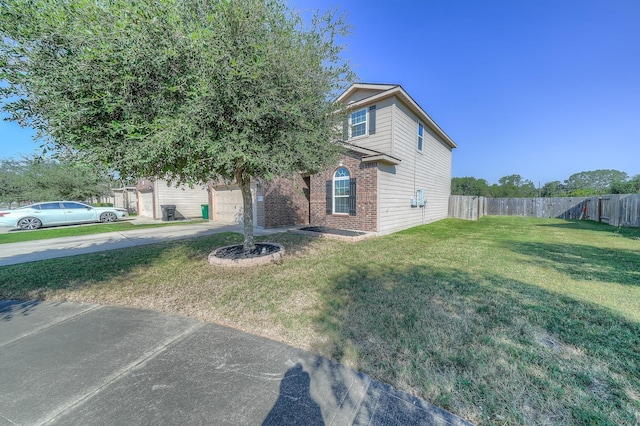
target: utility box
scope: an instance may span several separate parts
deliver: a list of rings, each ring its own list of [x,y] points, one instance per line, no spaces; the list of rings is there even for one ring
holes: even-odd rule
[[[165,221],[174,221],[175,219],[176,206],[174,205],[161,205],[162,215],[162,220]]]

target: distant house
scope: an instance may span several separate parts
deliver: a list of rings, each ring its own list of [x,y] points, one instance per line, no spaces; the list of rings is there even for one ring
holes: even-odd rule
[[[457,144],[450,138],[400,85],[378,84],[353,84],[336,101],[348,105],[350,115],[344,126],[344,141],[347,151],[331,168],[313,175],[301,175],[291,179],[279,178],[267,183],[258,182],[253,184],[254,224],[260,227],[275,227],[287,225],[315,225],[385,234],[446,218],[448,214],[452,164],[452,152]],[[200,203],[209,205],[209,219],[227,223],[240,223],[242,219],[242,198],[238,185],[227,185],[217,182],[199,190],[170,189],[160,185],[155,191],[158,201],[145,205],[141,212],[154,210],[154,217],[159,217],[157,211],[161,202],[178,205],[183,199],[184,207],[178,209],[185,216],[192,212],[198,216]]]
[[[162,207],[166,205],[175,206],[175,219],[202,218],[202,206],[207,205],[209,220],[230,224],[242,223],[243,213],[242,195],[238,186],[233,184],[226,184],[221,180],[204,185],[198,185],[191,187],[184,185],[172,185],[164,180],[157,180],[141,179],[136,186],[138,211],[138,216],[154,219],[163,219]],[[256,186],[253,185],[252,193],[256,192]],[[256,213],[254,210],[254,223],[256,223]]]
[[[138,192],[136,186],[124,186],[120,188],[112,188],[113,196],[113,201],[114,207],[123,208],[127,209],[129,213],[137,213],[138,207],[137,194]]]
[[[173,205],[176,207],[175,214],[176,219],[192,218],[201,217],[202,213],[201,205],[207,205],[209,201],[209,194],[206,186],[196,186],[192,188],[184,185],[180,186],[175,186],[169,185],[167,181],[161,180],[152,180],[142,179],[136,184],[137,194],[137,210],[139,216],[154,219],[162,219],[162,205]]]

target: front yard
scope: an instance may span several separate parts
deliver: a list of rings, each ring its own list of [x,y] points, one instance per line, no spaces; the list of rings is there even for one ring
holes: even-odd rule
[[[640,424],[640,229],[619,229],[591,222],[528,219],[515,217],[486,217],[476,223],[451,219],[354,244],[290,234],[273,235],[267,239],[284,244],[288,252],[283,264],[242,270],[215,268],[205,262],[212,248],[241,241],[241,235],[229,234],[0,268],[0,298],[63,300],[126,305],[188,315],[246,330],[317,352],[412,393],[479,424]]]

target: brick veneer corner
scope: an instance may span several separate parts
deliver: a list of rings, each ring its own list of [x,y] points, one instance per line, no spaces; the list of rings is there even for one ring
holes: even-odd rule
[[[370,232],[377,232],[377,188],[378,170],[376,162],[368,163],[362,163],[362,156],[350,151],[342,157],[342,165],[348,169],[351,177],[356,179],[356,216],[327,214],[326,210],[326,182],[333,179],[333,175],[338,165],[325,171],[311,176],[310,183],[310,225],[323,226],[341,229],[359,230]]]

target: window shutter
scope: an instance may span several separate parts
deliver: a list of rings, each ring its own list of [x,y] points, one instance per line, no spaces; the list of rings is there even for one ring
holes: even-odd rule
[[[332,180],[326,181],[326,214],[328,215],[332,214],[333,209],[332,204],[333,195],[332,192],[333,192],[332,181],[330,181]]]
[[[349,123],[348,119],[345,119],[343,122],[343,142],[345,142],[348,140],[349,136]]]
[[[349,194],[349,215],[351,216],[355,216],[356,214],[356,180],[357,179],[354,178],[350,179]]]
[[[369,107],[369,133],[370,135],[375,134],[376,122],[376,105],[373,105]]]

